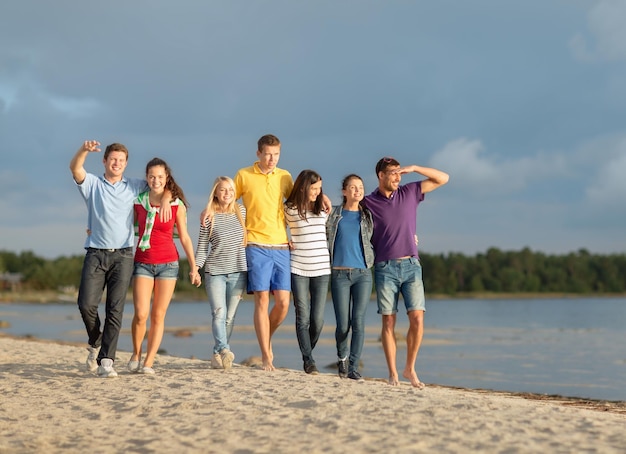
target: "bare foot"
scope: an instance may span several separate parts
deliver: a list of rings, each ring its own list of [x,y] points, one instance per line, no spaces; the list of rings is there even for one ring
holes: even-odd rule
[[[399,384],[399,380],[397,375],[395,374],[389,376],[388,384],[392,386],[398,386]]]
[[[273,358],[274,357],[271,356],[267,357],[263,357],[262,360],[262,369],[266,371],[273,371],[276,369],[273,365]]]
[[[421,382],[420,381],[417,375],[414,370],[409,370],[411,371],[404,371],[402,376],[410,381],[412,386],[418,389],[423,389],[425,388],[425,384]]]

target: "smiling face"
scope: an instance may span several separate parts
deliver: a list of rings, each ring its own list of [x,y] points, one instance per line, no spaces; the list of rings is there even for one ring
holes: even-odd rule
[[[315,183],[312,183],[309,187],[308,191],[307,192],[307,198],[309,202],[315,202],[321,192],[322,184],[322,180],[320,180]]]
[[[397,190],[400,184],[401,180],[401,175],[398,171],[400,168],[400,166],[388,166],[385,170],[378,173],[379,183],[379,190],[390,193]]]
[[[111,151],[103,161],[105,169],[105,179],[112,181],[119,181],[122,177],[127,165],[127,155],[122,151]]]
[[[262,172],[266,174],[272,172],[276,167],[278,163],[280,156],[280,144],[278,145],[265,145],[262,150],[257,150],[257,156],[259,160],[259,166]]]
[[[364,186],[362,180],[359,178],[354,177],[349,179],[346,183],[344,189],[342,189],[342,194],[345,198],[347,204],[357,203],[363,200],[364,194]]]
[[[168,176],[166,172],[165,167],[160,165],[156,165],[149,168],[146,177],[147,182],[149,187],[152,192],[159,194],[164,191]]]
[[[219,205],[223,206],[227,206],[234,200],[235,190],[229,182],[225,181],[221,181],[218,185],[215,190],[215,199]]]

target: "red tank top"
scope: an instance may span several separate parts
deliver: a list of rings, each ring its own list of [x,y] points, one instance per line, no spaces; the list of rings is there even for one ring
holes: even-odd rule
[[[136,251],[134,261],[149,264],[162,264],[177,261],[179,260],[179,255],[173,237],[175,222],[178,206],[171,205],[172,217],[168,222],[161,222],[158,214],[156,215],[152,231],[150,237],[150,248],[143,251],[137,247]],[[138,224],[139,239],[142,237],[146,223],[147,211],[141,204],[135,203],[134,210]]]

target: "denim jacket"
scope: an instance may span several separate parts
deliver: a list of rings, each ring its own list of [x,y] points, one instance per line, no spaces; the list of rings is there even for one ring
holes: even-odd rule
[[[362,215],[360,219],[361,243],[363,248],[366,267],[369,268],[373,266],[374,262],[374,251],[371,242],[371,238],[373,234],[373,223],[371,215],[368,211],[366,215],[368,219],[364,219],[363,215],[363,211],[360,207],[359,209]],[[343,206],[339,205],[333,207],[326,224],[326,230],[331,260],[331,265],[333,260],[333,253],[335,240],[339,222],[342,217]]]

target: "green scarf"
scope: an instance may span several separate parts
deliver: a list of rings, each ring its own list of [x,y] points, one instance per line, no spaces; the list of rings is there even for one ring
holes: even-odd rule
[[[147,192],[140,193],[137,198],[137,202],[145,209],[147,213],[145,226],[143,234],[140,239],[138,246],[138,248],[144,251],[150,248],[150,239],[156,216],[159,211],[159,207],[152,207],[149,200],[149,195],[150,191],[145,191]],[[135,235],[138,236],[139,229],[138,228],[138,224],[136,221],[135,226]],[[170,204],[173,206],[178,204],[180,199],[177,199]],[[174,234],[174,238],[179,235]]]

